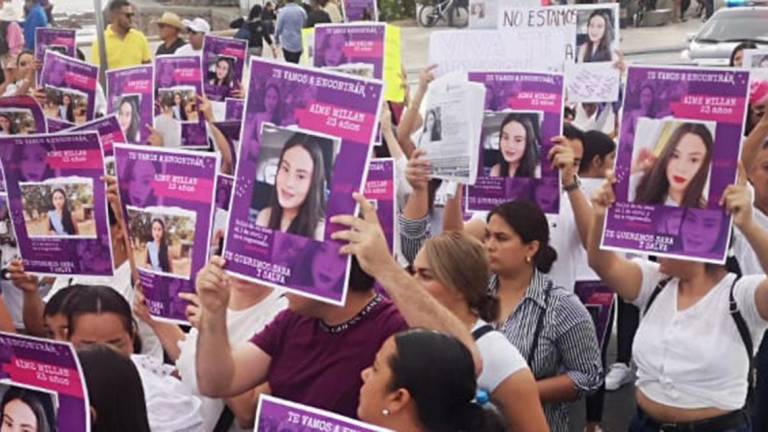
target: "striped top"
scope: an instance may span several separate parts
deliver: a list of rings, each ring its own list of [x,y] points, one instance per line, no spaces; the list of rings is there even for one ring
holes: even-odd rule
[[[525,296],[512,314],[496,326],[527,360],[534,344],[534,335],[540,314],[544,313],[543,323],[533,358],[529,366],[537,380],[553,377],[565,373],[573,381],[580,397],[594,392],[601,386],[603,379],[601,353],[592,319],[586,309],[575,295],[551,283],[549,277],[536,270]],[[544,405],[544,412],[552,432],[569,432],[568,403],[550,403]],[[498,289],[498,278],[492,275],[488,288],[495,293]]]

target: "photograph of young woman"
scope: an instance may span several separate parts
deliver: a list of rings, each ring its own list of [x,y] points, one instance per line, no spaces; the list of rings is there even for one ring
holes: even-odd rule
[[[154,218],[151,223],[151,238],[147,243],[147,263],[154,272],[173,273],[172,266],[169,256],[167,233],[164,221],[159,218]]]
[[[72,216],[68,198],[63,188],[55,188],[51,196],[51,201],[53,209],[47,212],[49,223],[49,234],[53,236],[72,236],[78,234],[77,226],[74,222]]]
[[[498,148],[500,161],[491,167],[490,177],[535,177],[539,167],[539,139],[529,116],[516,113],[507,115],[502,122],[499,131],[499,139]]]
[[[18,130],[12,118],[9,114],[5,113],[0,113],[0,136],[9,136],[18,134]]]
[[[578,47],[577,61],[580,63],[599,62],[610,62],[614,60],[614,55],[612,47],[615,36],[615,32],[612,21],[610,18],[610,11],[604,10],[595,10],[589,16],[587,20],[586,31],[586,41]]]
[[[234,71],[234,59],[220,55],[216,61],[213,67],[214,76],[209,80],[209,84],[215,87],[228,89],[233,88],[235,84]],[[222,100],[227,96],[227,92],[221,95]]]
[[[0,431],[5,432],[17,431],[32,432],[47,432],[56,430],[55,414],[51,397],[44,393],[18,387],[10,387],[4,394],[0,408],[2,412],[2,423]]]
[[[128,143],[140,143],[140,118],[138,110],[139,102],[139,95],[128,95],[121,98],[117,106],[117,116],[120,127]]]
[[[347,63],[348,61],[344,53],[344,48],[347,42],[346,35],[341,33],[327,33],[321,40],[316,49],[315,53],[317,57],[316,67],[338,66]]]

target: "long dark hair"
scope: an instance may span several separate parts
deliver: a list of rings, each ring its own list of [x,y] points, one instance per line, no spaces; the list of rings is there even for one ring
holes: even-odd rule
[[[611,57],[611,44],[614,38],[614,33],[613,24],[609,16],[601,11],[595,10],[590,15],[587,21],[587,28],[589,27],[589,23],[593,18],[598,17],[603,19],[605,23],[605,30],[602,38],[601,38],[593,57],[593,50],[595,48],[587,33],[587,39],[584,45],[585,49],[584,62],[601,61],[610,61]]]
[[[316,138],[308,135],[296,133],[287,141],[282,150],[278,164],[278,171],[282,165],[284,156],[288,149],[300,146],[308,152],[312,160],[313,164],[310,188],[297,216],[291,223],[286,232],[313,238],[318,224],[325,214],[326,203],[325,188],[329,181],[326,174],[323,152]],[[277,180],[275,180],[270,199],[271,214],[267,227],[274,230],[280,230],[283,211],[278,199]]]
[[[234,66],[233,62],[226,58],[222,57],[216,60],[216,68],[218,68],[219,63],[223,62],[227,64],[228,69],[227,74],[224,78],[220,80],[216,72],[214,72],[214,77],[212,81],[213,85],[219,86],[223,86],[227,87],[231,86],[233,79],[233,72]]]
[[[118,105],[118,114],[123,104],[128,104],[131,108],[131,120],[128,128],[125,133],[127,142],[132,143],[137,143],[138,139],[139,126],[139,122],[138,107],[131,97],[122,97]]]
[[[38,432],[50,432],[56,430],[55,413],[53,403],[49,395],[38,391],[12,386],[5,393],[2,400],[0,412],[4,416],[6,407],[10,402],[18,400],[25,404],[33,413],[36,420]]]
[[[488,214],[487,222],[495,215],[499,216],[520,238],[525,245],[535,241],[539,241],[539,247],[533,259],[534,266],[541,272],[548,273],[557,258],[557,253],[550,245],[550,239],[549,224],[546,217],[539,207],[530,201],[518,200],[504,203],[496,207]]]
[[[71,123],[75,123],[74,108],[73,109],[74,105],[75,102],[73,97],[72,96],[67,94],[63,94],[62,97],[62,106],[64,103],[65,98],[69,98],[70,102],[69,105],[66,105],[66,118],[65,120]]]
[[[75,284],[71,286],[72,292],[64,299],[61,311],[67,318],[69,338],[76,332],[77,319],[82,315],[112,313],[118,316],[125,330],[131,337],[133,341],[133,349],[134,353],[140,352],[142,347],[137,331],[137,324],[132,314],[131,307],[125,298],[114,289],[107,286]]]
[[[539,160],[539,141],[536,135],[536,131],[529,117],[521,114],[513,113],[505,117],[499,129],[499,151],[501,158],[499,162],[500,168],[500,177],[509,177],[509,163],[504,159],[501,148],[501,142],[503,131],[507,124],[512,122],[516,122],[522,125],[526,133],[524,154],[516,171],[514,177],[534,177]]]
[[[730,56],[729,62],[729,66],[734,67],[735,65],[735,58],[737,53],[746,49],[755,49],[759,47],[753,42],[749,41],[745,41],[738,44],[733,50]]]
[[[18,134],[18,127],[17,129],[16,124],[14,121],[11,117],[11,116],[5,113],[0,113],[0,117],[4,118],[8,121],[9,125],[8,131],[8,135],[14,135]]]
[[[140,376],[132,360],[125,357],[111,347],[101,344],[96,344],[78,349],[78,355],[82,368],[88,392],[90,405],[95,410],[96,415],[91,428],[93,432],[150,432],[144,392]]]
[[[261,5],[256,4],[250,9],[248,17],[248,21],[253,21],[261,19],[262,11],[263,10],[261,6]]]
[[[318,66],[339,66],[337,65],[327,65],[325,62],[325,52],[327,49],[331,42],[331,38],[335,36],[341,36],[347,42],[347,36],[343,34],[338,34],[326,33],[318,45],[315,50],[315,54],[320,61]],[[347,63],[346,55],[342,54],[339,64]]]
[[[51,202],[53,201],[53,197],[56,193],[60,193],[64,198],[64,205],[62,209],[62,225],[65,232],[69,235],[75,235],[76,231],[69,206],[69,200],[63,188],[57,188],[52,191],[51,196]],[[50,228],[53,229],[53,224],[49,221]]]
[[[422,132],[425,133],[427,132],[426,128],[428,123],[427,121],[431,115],[434,120],[431,130],[429,131],[430,135],[429,138],[432,142],[441,140],[441,120],[437,115],[435,109],[427,111],[425,119]]]
[[[120,197],[123,203],[130,205],[141,207],[156,205],[158,200],[153,188],[143,203],[135,203],[130,200],[131,184],[134,180],[136,173],[136,165],[140,163],[148,163],[152,165],[155,174],[162,172],[162,168],[159,162],[142,161],[131,159],[126,162],[125,169],[118,173]]]
[[[159,263],[162,271],[167,272],[171,271],[168,249],[168,245],[166,228],[165,224],[163,220],[159,218],[152,218],[150,225],[150,241],[154,240],[151,234],[151,230],[155,223],[159,223],[161,226],[163,231],[163,235],[160,242],[158,246],[158,253]]]
[[[179,110],[179,120],[182,121],[186,121],[188,120],[186,110],[186,103],[184,99],[184,96],[179,93],[178,95],[179,97],[179,104],[178,102]],[[176,101],[175,99],[177,94],[175,92],[173,97],[174,105],[176,105]]]
[[[584,149],[579,168],[579,173],[582,174],[587,171],[595,158],[602,160],[607,156],[616,150],[616,144],[608,135],[600,131],[587,131],[583,136],[583,147]]]
[[[705,143],[706,153],[701,167],[689,184],[684,194],[683,201],[679,206],[688,207],[701,207],[704,188],[708,177],[707,169],[710,163],[713,144],[713,138],[711,132],[705,125],[698,123],[681,123],[670,136],[659,158],[650,171],[642,177],[636,189],[636,203],[651,204],[664,204],[670,185],[666,173],[669,162],[682,138],[687,134],[693,134],[699,137]]]
[[[418,418],[426,430],[445,432],[461,431],[492,432],[504,430],[501,420],[493,411],[485,410],[473,402],[477,387],[473,359],[468,349],[456,338],[436,332],[420,329],[414,329],[395,334],[394,339],[397,351],[388,360],[392,373],[392,380],[389,386],[390,390],[406,389],[415,402]]]
[[[277,98],[278,102],[274,112],[272,113],[272,117],[268,120],[272,123],[276,125],[281,125],[282,121],[282,93],[279,85],[273,82],[271,82],[266,84],[262,101],[264,105],[264,112],[266,112],[266,105],[264,101],[266,100],[266,96],[269,90],[272,89],[277,93]],[[255,131],[256,135],[260,134],[260,130]]]

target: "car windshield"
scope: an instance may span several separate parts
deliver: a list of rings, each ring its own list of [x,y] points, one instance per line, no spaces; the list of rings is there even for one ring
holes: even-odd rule
[[[751,15],[740,14],[736,15],[723,15],[709,21],[700,32],[696,39],[700,41],[717,42],[733,42],[743,40],[751,40],[760,43],[768,43],[768,14],[764,13],[754,13]]]

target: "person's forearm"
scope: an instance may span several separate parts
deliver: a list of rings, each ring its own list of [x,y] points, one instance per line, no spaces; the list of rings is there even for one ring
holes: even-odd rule
[[[23,321],[26,331],[35,336],[44,337],[46,336],[44,321],[44,312],[45,304],[37,291],[31,292],[23,291],[22,312]]]
[[[211,313],[204,309],[201,314],[196,353],[196,370],[198,386],[201,394],[211,397],[220,397],[226,394],[235,375],[235,365],[227,331],[226,315],[225,311],[218,313]]]
[[[389,151],[390,155],[395,161],[399,159],[403,154],[403,152],[393,130],[389,129],[382,132],[382,137]]]
[[[759,261],[764,272],[768,275],[768,233],[757,224],[753,220],[749,225],[741,229],[742,233],[745,237],[750,245]]]
[[[221,155],[221,165],[223,174],[232,175],[234,174],[234,169],[232,157],[232,153],[229,147],[229,143],[226,137],[219,128],[212,123],[209,123],[210,128],[215,144]]]
[[[464,227],[463,218],[462,205],[461,207],[464,186],[458,183],[456,192],[454,197],[447,200],[444,208],[443,231],[457,231],[455,232],[463,231]]]
[[[477,374],[482,370],[482,360],[474,340],[467,326],[463,323],[450,311],[441,305],[436,299],[426,292],[419,282],[407,273],[392,259],[387,268],[375,276],[377,280],[387,292],[403,318],[409,326],[429,329],[439,331],[453,336],[460,340],[471,351]]]
[[[605,265],[609,263],[614,255],[610,252],[601,250],[600,247],[604,221],[604,217],[593,212],[592,222],[588,234],[587,250],[589,266],[602,277],[602,271]]]
[[[578,397],[578,392],[574,383],[567,374],[557,375],[557,376],[536,381],[542,403],[547,403],[568,402],[576,400]]]
[[[164,350],[170,359],[174,362],[178,359],[181,353],[178,343],[185,338],[185,334],[177,325],[161,322],[154,322],[150,327],[160,341]]]
[[[582,244],[586,249],[589,239],[590,227],[594,218],[592,208],[589,202],[581,189],[578,188],[572,191],[566,193],[570,201],[579,235]]]
[[[419,111],[422,102],[425,95],[425,90],[419,89],[404,113],[398,126],[396,131],[396,135],[401,146],[407,158],[410,158],[415,147],[410,139],[411,134],[414,132],[415,126],[420,116]]]
[[[429,211],[428,194],[426,187],[425,189],[414,190],[408,197],[405,208],[403,210],[403,216],[410,220],[415,220],[422,219],[427,216]]]
[[[269,387],[266,383],[237,396],[223,400],[235,416],[235,420],[240,429],[252,429],[254,426],[255,414],[259,398],[262,393],[268,393]]]
[[[762,146],[768,138],[768,121],[760,120],[744,141],[742,149],[742,163],[746,172],[750,172],[751,166]]]
[[[11,333],[15,333],[16,331],[13,321],[12,317],[5,304],[4,300],[0,296],[0,331]]]

